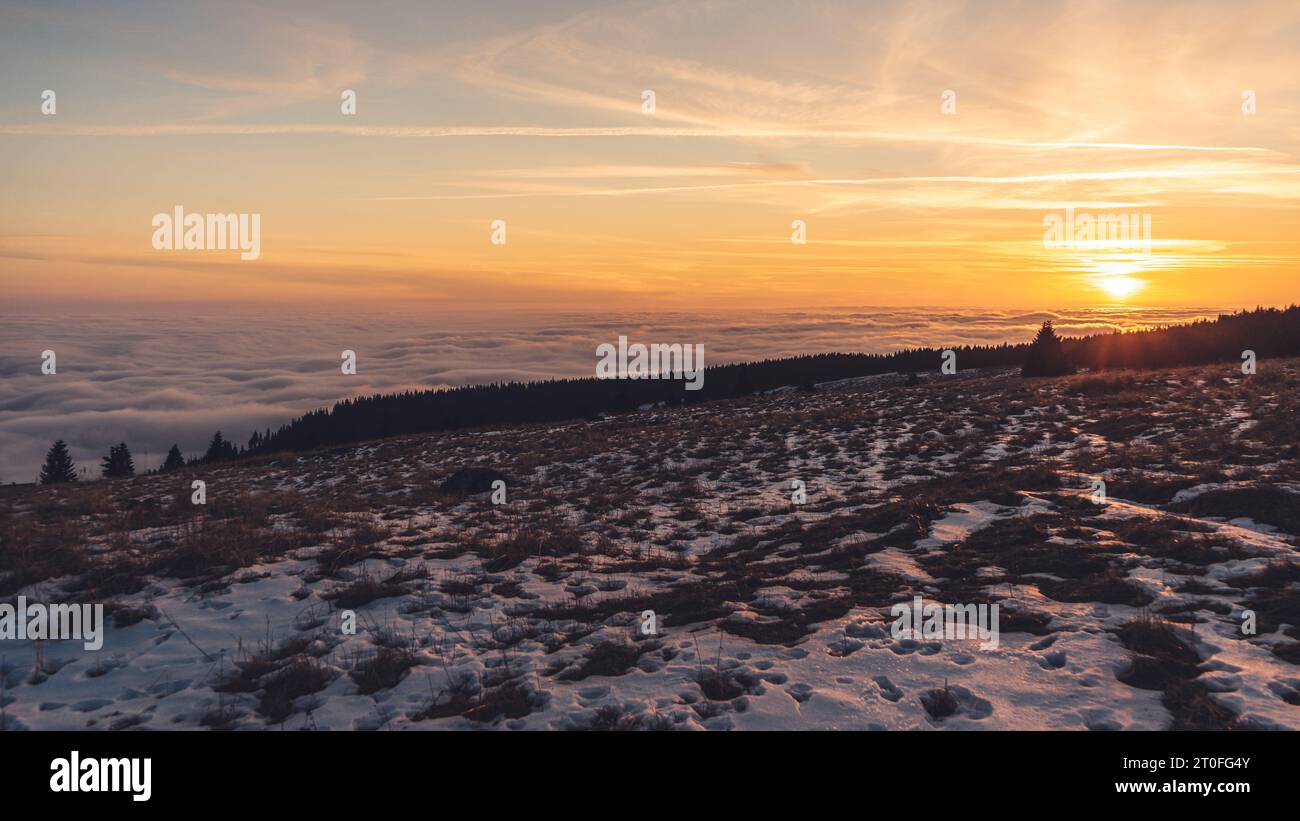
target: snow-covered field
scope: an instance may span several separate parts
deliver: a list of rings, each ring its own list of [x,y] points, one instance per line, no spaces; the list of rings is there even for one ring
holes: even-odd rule
[[[0,597],[105,603],[110,619],[101,651],[85,651],[79,642],[0,641],[0,722],[9,729],[588,729],[1119,729],[1300,727],[1300,594],[1297,407],[1300,362],[1264,359],[1258,376],[1244,378],[1236,365],[1026,381],[1004,372],[929,377],[909,388],[897,377],[856,380],[708,405],[653,409],[594,422],[425,435],[66,488],[8,487],[0,491]],[[890,607],[916,595],[929,602],[1000,605],[1000,642],[894,637]],[[506,502],[439,491],[443,478],[474,465],[506,476]],[[207,482],[207,505],[189,503],[194,479]],[[344,631],[344,610],[356,613],[356,633]],[[795,480],[806,485],[806,503],[793,502]]]

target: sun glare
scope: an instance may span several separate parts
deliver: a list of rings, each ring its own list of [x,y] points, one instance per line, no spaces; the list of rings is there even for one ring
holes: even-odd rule
[[[1108,276],[1098,280],[1098,285],[1117,299],[1124,299],[1144,287],[1145,281],[1127,276]]]

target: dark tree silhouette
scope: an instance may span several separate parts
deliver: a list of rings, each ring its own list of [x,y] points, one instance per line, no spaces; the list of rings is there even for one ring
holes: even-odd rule
[[[133,476],[135,472],[132,456],[126,443],[122,442],[117,445],[110,446],[109,454],[102,459],[102,475],[106,478],[117,478]]]
[[[1022,377],[1060,376],[1073,373],[1074,369],[1070,364],[1061,339],[1056,333],[1050,320],[1044,322],[1029,347],[1022,371]]]
[[[77,478],[74,464],[67,447],[63,440],[57,440],[48,451],[45,462],[40,472],[40,484],[48,484],[74,482]]]
[[[163,473],[179,469],[184,466],[185,462],[178,445],[174,444],[168,452],[165,460],[160,469]]]
[[[220,461],[234,458],[238,456],[238,452],[233,444],[225,439],[220,431],[217,431],[210,442],[204,457],[204,461]]]

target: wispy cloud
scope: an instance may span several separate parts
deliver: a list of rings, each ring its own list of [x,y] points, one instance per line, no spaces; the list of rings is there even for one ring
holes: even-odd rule
[[[921,282],[947,304],[968,304],[973,297],[1074,304],[1095,295],[1065,275],[1077,265],[1034,249],[1044,212],[1071,206],[1150,212],[1167,270],[1150,269],[1151,291],[1176,304],[1223,300],[1244,282],[1224,267],[1249,258],[1253,300],[1272,302],[1289,295],[1298,259],[1287,245],[1300,195],[1300,51],[1288,35],[1300,22],[1300,8],[1243,0],[1228,21],[1215,1],[1144,6],[1138,27],[1124,2],[943,4],[906,0],[872,3],[530,3],[503,1],[435,9],[403,2],[364,11],[321,4],[240,5],[238,14],[158,3],[78,9],[19,2],[0,35],[0,70],[18,88],[59,88],[59,115],[41,116],[35,98],[0,101],[0,167],[13,191],[0,215],[16,234],[72,234],[67,248],[0,240],[0,287],[28,297],[37,290],[120,299],[152,292],[170,298],[230,291],[233,299],[283,299],[302,291],[393,300],[467,298],[477,281],[495,297],[515,292],[542,303],[614,301],[630,293],[654,309],[714,298],[840,303],[867,289],[892,302],[907,298]],[[267,236],[256,270],[197,255],[146,253],[150,215],[176,205],[264,213]],[[491,246],[486,227],[496,218],[509,221],[510,245]],[[796,250],[787,243],[793,219],[807,220],[810,242]],[[355,117],[338,110],[345,87],[360,95]],[[1258,93],[1258,114],[1242,114],[1241,94]],[[654,114],[641,113],[646,89],[657,95]],[[955,113],[939,108],[946,91],[955,93]]]
[[[944,133],[916,133],[853,129],[741,128],[706,128],[655,126],[453,126],[358,125],[314,123],[168,123],[136,125],[98,125],[57,123],[0,124],[0,135],[21,136],[92,136],[115,137],[328,135],[408,139],[499,137],[578,138],[608,137],[736,139],[740,140],[787,139],[840,142],[847,141],[968,145],[1040,151],[1054,150],[1167,151],[1252,153],[1277,153],[1270,149],[1254,146],[1068,141],[1041,141]]]

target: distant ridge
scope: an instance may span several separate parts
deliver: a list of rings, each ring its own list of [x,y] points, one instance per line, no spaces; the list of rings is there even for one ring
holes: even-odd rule
[[[805,386],[841,379],[889,373],[938,371],[943,348],[916,348],[885,354],[828,353],[707,367],[702,390],[686,391],[681,380],[601,380],[593,377],[505,383],[355,397],[303,415],[258,440],[244,455],[301,450],[398,435],[491,425],[565,421],[629,411],[650,403],[682,404],[733,398],[786,386]],[[1065,352],[1076,367],[1097,370],[1111,368],[1151,368],[1240,360],[1243,350],[1253,350],[1259,358],[1300,355],[1300,305],[1284,309],[1259,308],[1186,324],[1144,331],[1122,332],[1064,339]],[[1028,343],[954,347],[958,369],[1022,366]]]

